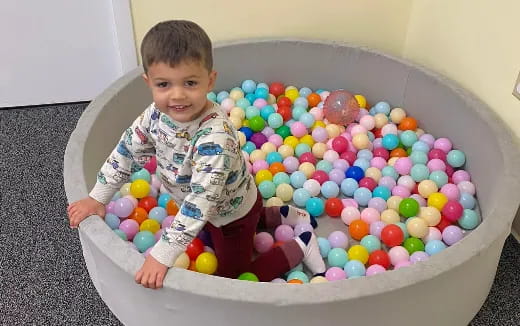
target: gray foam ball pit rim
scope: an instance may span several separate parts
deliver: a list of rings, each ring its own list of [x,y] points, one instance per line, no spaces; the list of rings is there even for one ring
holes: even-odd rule
[[[430,97],[429,89],[438,89],[437,94],[445,94],[447,99],[429,98],[438,105],[460,103],[462,107],[453,108],[454,119],[470,120],[471,135],[459,130],[449,129],[449,125],[435,119],[442,119],[442,114],[425,119],[419,119],[426,130],[449,136],[456,133],[455,145],[477,136],[480,128],[488,128],[488,139],[481,140],[483,149],[492,145],[497,155],[488,159],[496,165],[500,172],[490,171],[491,176],[474,175],[479,192],[483,218],[482,224],[462,241],[425,262],[397,271],[390,271],[371,277],[315,285],[283,286],[266,283],[253,283],[215,277],[178,269],[171,269],[165,280],[165,289],[183,295],[220,300],[242,304],[254,303],[258,309],[265,305],[275,309],[281,306],[292,307],[350,302],[394,293],[398,300],[400,291],[435,278],[440,279],[450,271],[464,267],[467,263],[475,264],[478,255],[484,260],[481,264],[492,264],[482,286],[487,287],[486,294],[489,290],[501,249],[518,207],[520,173],[517,168],[520,162],[519,146],[509,127],[488,107],[474,96],[447,79],[410,62],[365,48],[331,42],[303,40],[274,40],[264,39],[222,43],[215,46],[215,66],[220,72],[216,89],[225,89],[244,78],[255,78],[259,80],[280,80],[302,86],[333,88],[346,82],[338,77],[351,78],[348,89],[366,95],[368,99],[386,99],[394,106],[401,106],[415,114],[413,109],[435,104],[424,100]],[[64,182],[69,202],[83,198],[89,194],[85,172],[94,168],[85,168],[85,153],[91,129],[98,122],[106,105],[117,105],[117,95],[125,92],[125,88],[139,78],[142,70],[136,69],[119,79],[89,105],[72,134],[65,153]],[[124,284],[131,287],[133,276],[144,261],[143,257],[115,235],[98,216],[93,216],[82,222],[79,230],[89,271],[96,287],[109,306],[109,300],[118,297],[106,291],[110,286],[108,277],[96,271],[102,268],[91,252],[103,253],[105,264],[111,263],[128,276]],[[251,62],[259,62],[259,66],[240,66],[240,76],[235,75],[237,60],[256,53],[260,56],[269,56],[273,50],[288,54],[296,50],[304,51],[290,59],[297,63],[286,60],[287,69],[273,61],[273,68],[266,67],[264,58],[258,57]],[[312,80],[318,80],[324,77],[307,75],[303,69],[297,69],[292,65],[321,56],[323,73],[332,76],[324,83],[312,84]],[[490,162],[481,162],[469,157],[469,170],[483,171]],[[380,79],[371,78],[370,68],[380,73]],[[485,298],[467,298],[481,303]],[[273,60],[284,60],[273,55]],[[341,74],[349,74],[354,77],[345,77]],[[473,316],[464,316],[469,321]]]

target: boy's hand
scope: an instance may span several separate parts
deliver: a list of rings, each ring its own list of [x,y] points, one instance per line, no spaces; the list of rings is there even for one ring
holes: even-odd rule
[[[168,270],[167,266],[162,264],[150,255],[149,254],[146,258],[144,263],[140,270],[136,273],[135,280],[137,284],[140,284],[147,288],[157,289],[162,287],[164,278]]]
[[[69,218],[70,227],[75,228],[87,217],[91,215],[97,215],[104,218],[105,214],[105,206],[101,203],[90,197],[72,203],[68,206],[67,211]]]

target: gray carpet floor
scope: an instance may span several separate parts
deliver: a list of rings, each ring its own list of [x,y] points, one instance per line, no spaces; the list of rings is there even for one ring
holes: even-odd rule
[[[68,227],[66,212],[67,203],[63,183],[63,155],[69,137],[87,104],[82,103],[0,110],[0,185],[1,193],[0,246],[0,325],[121,325],[99,297],[90,279],[85,266],[77,233]],[[520,325],[520,244],[510,235],[503,250],[494,284],[484,305],[472,322],[472,326],[497,325]]]

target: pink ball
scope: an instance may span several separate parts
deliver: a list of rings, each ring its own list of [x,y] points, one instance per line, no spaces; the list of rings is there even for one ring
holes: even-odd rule
[[[380,157],[373,157],[370,161],[370,166],[373,167],[377,168],[377,169],[381,170],[387,165],[387,161],[384,158]]]
[[[324,154],[324,155],[323,159],[328,161],[332,163],[336,160],[339,159],[339,155],[336,151],[332,150],[327,150]]]
[[[150,160],[146,163],[145,162],[144,168],[151,174],[155,174],[157,165],[157,161],[155,156],[152,156]]]
[[[350,151],[344,152],[342,153],[340,157],[340,158],[345,160],[352,166],[356,160],[357,159],[357,155],[355,151]]]
[[[434,148],[439,149],[447,153],[452,149],[452,145],[451,141],[447,138],[438,138],[434,143]]]
[[[323,110],[317,107],[316,107],[309,109],[309,113],[315,118],[315,120],[319,121],[323,120]]]
[[[416,183],[411,176],[408,175],[404,175],[398,178],[397,184],[405,187],[409,190],[411,191],[415,188],[416,184]]]
[[[329,180],[329,176],[328,175],[325,171],[321,170],[317,170],[312,174],[311,178],[319,182],[321,186],[324,182],[325,182]]]
[[[156,241],[159,241],[161,238],[163,231],[163,229],[159,229],[154,235]]]
[[[255,250],[259,253],[264,253],[268,251],[272,248],[274,244],[274,240],[270,233],[264,232],[258,232],[254,237],[254,246]]]
[[[412,160],[408,157],[400,157],[402,158],[398,158],[394,165],[395,170],[401,175],[408,175],[413,165],[413,164]]]
[[[253,107],[254,106],[260,109],[267,105],[268,104],[266,100],[262,98],[260,98],[256,99],[253,103]]]
[[[127,237],[127,240],[131,241],[134,237],[139,231],[139,226],[138,222],[132,219],[127,219],[123,221],[119,224],[119,229],[125,233]]]
[[[379,211],[374,208],[368,207],[361,211],[361,219],[369,225],[375,222],[380,220],[380,216]]]
[[[378,264],[373,264],[366,269],[366,276],[370,276],[382,273],[386,271],[386,269],[382,266]]]
[[[279,147],[283,144],[283,139],[280,135],[276,134],[272,134],[274,135],[269,136],[268,141],[269,142],[273,144],[278,148]]]
[[[392,188],[392,195],[397,196],[404,198],[405,198],[409,197],[411,193],[409,189],[401,185],[396,185],[396,186]]]
[[[463,207],[458,201],[454,200],[448,200],[448,201],[444,206],[442,209],[442,214],[445,218],[451,222],[456,222],[462,216],[464,208]]]
[[[111,201],[106,205],[105,209],[107,214],[109,213],[114,214],[115,201]],[[115,215],[117,215],[116,213]]]
[[[434,227],[429,227],[428,230],[428,234],[424,237],[423,238],[424,242],[426,243],[432,240],[442,240],[442,234],[440,230],[438,228]]]
[[[231,110],[235,105],[235,101],[231,98],[225,98],[220,104],[220,105],[228,114]]]
[[[261,132],[263,134],[267,137],[269,138],[271,136],[275,134],[275,131],[270,127],[266,126]]]
[[[332,140],[334,139],[328,139],[326,145],[327,145],[327,149],[330,150],[332,150]]]
[[[460,192],[458,187],[454,184],[452,183],[448,183],[441,187],[441,188],[440,192],[446,195],[449,201],[450,200],[459,200],[460,196]]]
[[[387,187],[389,189],[393,189],[397,184],[397,182],[390,176],[383,176],[379,181],[378,185]]]
[[[381,232],[382,230],[386,225],[387,224],[382,221],[376,221],[372,223],[371,223],[369,228],[369,232],[370,234],[375,236],[380,239],[381,237]]]
[[[471,181],[471,179],[470,175],[467,171],[463,170],[458,170],[453,173],[452,178],[454,184],[458,184],[463,181]]]
[[[411,262],[407,260],[408,261],[402,261],[396,264],[394,267],[395,270],[399,269],[403,267],[406,267],[411,265]]]
[[[329,281],[336,281],[346,279],[346,273],[342,268],[336,267],[332,267],[328,269],[325,274],[325,278]]]
[[[365,134],[367,133],[367,129],[364,126],[360,125],[354,125],[350,130],[350,134],[352,137],[358,134]]]
[[[316,165],[317,161],[312,152],[306,152],[302,154],[301,154],[299,158],[299,163],[301,164],[305,162],[308,162],[314,164],[312,165]]]
[[[434,148],[428,152],[428,159],[430,160],[435,159],[439,159],[443,161],[444,162],[446,162],[447,154],[443,151],[440,149],[436,149]]]
[[[292,135],[293,135],[298,138],[302,137],[308,133],[307,128],[302,122],[298,121],[297,121],[293,123],[292,124],[290,128]]]
[[[430,172],[437,171],[445,171],[446,169],[446,164],[440,159],[431,159],[427,164],[428,169],[429,167]]]
[[[409,254],[408,252],[404,247],[400,246],[396,246],[391,248],[388,252],[389,257],[392,265],[395,266],[399,263],[404,261],[408,261],[409,259]]]
[[[457,226],[453,225],[450,225],[445,228],[442,232],[442,240],[449,246],[450,246],[461,240],[464,236],[461,228]]]
[[[351,134],[345,131],[346,132],[344,132],[339,136],[341,136],[350,141],[352,140],[352,138]]]
[[[341,213],[341,219],[346,225],[350,225],[354,220],[360,219],[361,215],[360,212],[357,207],[349,206],[344,205],[344,207]]]
[[[374,157],[380,157],[384,159],[385,161],[386,162],[390,157],[389,151],[387,150],[383,147],[376,147],[374,144],[374,149],[373,153]],[[380,139],[381,141],[381,138],[377,138]]]
[[[344,152],[348,149],[348,140],[345,138],[341,136],[337,136],[339,137],[335,137],[332,141],[332,149],[338,153],[340,154]]]
[[[334,231],[328,235],[328,240],[331,246],[331,248],[340,248],[345,249],[347,248],[349,243],[349,239],[347,235],[344,232],[340,231]]]
[[[430,134],[424,134],[419,137],[420,142],[421,141],[422,141],[427,144],[431,149],[434,144],[435,140],[435,137]]]
[[[364,115],[364,116],[360,118],[359,123],[361,125],[367,130],[372,130],[375,126],[375,120],[373,116],[369,115]],[[360,112],[363,111],[365,110],[360,110]]]
[[[349,163],[346,160],[342,159],[338,159],[333,162],[333,167],[336,169],[338,169],[344,172],[350,167]]]
[[[384,198],[378,197],[372,197],[368,202],[368,207],[376,209],[379,213],[383,212],[386,208],[387,210],[387,203]]]
[[[288,242],[294,238],[294,232],[292,227],[288,225],[279,225],[275,230],[275,232],[274,237],[276,241],[284,242]]]
[[[254,162],[253,161],[252,168],[254,174],[255,172],[255,175],[258,171],[267,169],[269,168],[269,164],[264,160],[258,160]]]
[[[168,228],[170,227],[172,223],[175,218],[175,216],[173,215],[169,215],[162,221],[161,226],[163,228]]]
[[[283,161],[283,164],[285,168],[287,173],[291,173],[295,172],[298,168],[300,163],[299,162],[297,158],[293,156],[288,156],[290,157],[286,157]]]
[[[460,192],[465,192],[471,194],[471,195],[475,195],[475,188],[474,184],[470,181],[462,181],[457,184]]]
[[[344,207],[351,207],[358,208],[359,206],[359,205],[356,200],[355,200],[352,198],[345,198],[341,199],[341,200]]]
[[[314,229],[310,223],[299,223],[294,226],[294,232],[295,236],[298,236],[303,233],[308,231],[313,232]]]
[[[395,124],[389,123],[388,123],[381,128],[381,132],[382,136],[384,136],[388,134],[392,134],[397,135],[397,127]]]
[[[418,194],[413,194],[409,196],[411,197],[409,198],[415,199],[418,203],[420,207],[424,207],[427,206],[427,202],[425,198]]]
[[[312,131],[312,135],[313,139],[317,142],[324,143],[326,143],[328,139],[328,133],[326,129],[322,127],[317,127]]]
[[[363,187],[368,189],[372,192],[377,185],[377,182],[373,179],[369,177],[364,177],[360,180],[359,181],[359,187]]]
[[[131,195],[127,195],[122,198],[125,198],[129,199],[132,203],[133,207],[134,210],[136,208],[138,204],[138,200],[134,197]]]

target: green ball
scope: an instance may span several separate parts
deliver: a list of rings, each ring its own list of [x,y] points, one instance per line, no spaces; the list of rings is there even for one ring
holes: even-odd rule
[[[417,201],[415,199],[411,198],[405,198],[400,202],[399,207],[399,213],[403,216],[407,218],[408,218],[416,216],[419,211],[419,205]]]
[[[394,224],[398,226],[401,228],[401,229],[403,233],[404,237],[404,239],[410,238],[408,237],[411,235],[409,235],[406,224],[402,222],[398,222]]]
[[[426,165],[422,164],[414,164],[410,172],[411,177],[417,182],[420,182],[424,180],[428,179],[430,173],[429,169]]]
[[[435,182],[438,187],[439,188],[440,188],[446,184],[448,183],[448,176],[444,171],[438,170],[436,171],[434,171],[430,174],[429,179]]]
[[[451,150],[447,155],[446,159],[449,165],[450,164],[452,167],[457,168],[463,166],[466,160],[465,155],[462,151],[458,150]]]
[[[249,120],[249,127],[255,132],[259,132],[263,130],[265,126],[265,122],[261,116],[254,116],[250,119]]]
[[[276,188],[278,186],[281,184],[291,184],[289,175],[287,173],[283,172],[279,172],[274,175],[272,183],[273,182]],[[274,197],[274,194],[273,195]]]
[[[285,125],[281,126],[282,127],[277,128],[275,132],[279,135],[284,139],[292,134],[289,127]]]
[[[427,164],[428,160],[428,157],[426,153],[421,151],[411,151],[411,152],[409,155],[409,156],[412,161],[414,165],[417,164]]]
[[[133,239],[133,242],[139,251],[139,252],[144,253],[146,250],[154,245],[156,241],[153,233],[145,230],[146,231],[141,231],[136,234]]]
[[[125,233],[121,230],[119,229],[115,229],[114,232],[115,233],[119,236],[122,240],[127,241],[127,237]]]
[[[264,181],[263,181],[258,185],[258,189],[260,193],[264,199],[268,199],[274,196],[276,191],[276,185],[272,181],[266,180]]]
[[[419,239],[414,237],[411,237],[405,240],[403,245],[410,255],[417,251],[423,251],[425,250],[425,246],[423,242]]]
[[[414,131],[408,130],[405,131],[400,134],[400,139],[403,145],[407,147],[411,147],[418,139],[417,135]]]
[[[254,274],[250,272],[243,272],[245,273],[240,274],[238,278],[240,280],[250,281],[255,282],[259,282],[259,281],[258,277]]]

